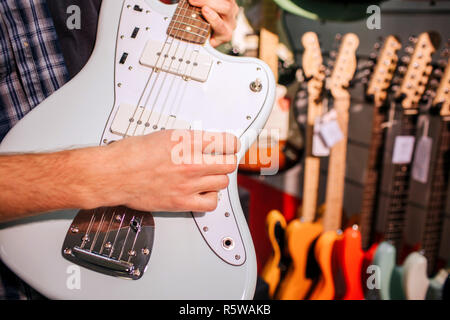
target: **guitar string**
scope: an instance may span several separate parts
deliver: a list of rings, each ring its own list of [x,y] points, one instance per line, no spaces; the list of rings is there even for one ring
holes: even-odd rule
[[[122,216],[120,224],[118,230],[116,234],[115,239],[112,246],[109,254],[109,258],[111,258],[114,251],[116,242],[120,232],[125,218],[126,212],[125,210],[125,212]]]
[[[133,256],[135,256],[136,254],[134,251],[135,246],[137,241],[137,239],[142,229],[143,225],[144,216],[142,216],[140,222],[139,221],[140,226],[135,235],[132,247],[130,251],[129,258],[128,257],[128,262],[129,264]],[[134,254],[134,255],[132,254],[133,252]]]
[[[186,85],[189,80],[192,76],[194,67],[198,64],[199,48],[196,50],[192,50],[190,54],[189,59],[191,65],[191,73],[187,72],[185,77],[187,76],[186,80],[185,81],[182,77],[181,79],[183,85],[184,81]],[[157,122],[157,126],[159,126],[162,119],[162,115],[165,110],[166,110],[167,104],[167,103],[172,92],[173,87],[177,80],[181,80],[180,79],[181,78],[173,77],[167,94],[162,108],[162,111]],[[162,129],[166,128],[168,126],[168,122],[169,122],[170,116],[174,116],[176,120],[177,118],[177,112],[175,113],[169,112],[169,117],[167,117],[166,122]],[[197,51],[197,55],[194,62],[192,62],[192,57],[195,51],[196,53]],[[193,45],[194,49],[200,46],[197,45]],[[189,64],[186,70],[186,72],[189,68]],[[183,97],[181,97],[181,100],[183,100]],[[172,109],[171,107],[170,112]]]
[[[153,83],[152,87],[151,87],[144,104],[132,136],[136,136],[136,130],[140,124],[138,123],[143,123],[142,118],[144,115],[151,97],[154,89],[158,82],[160,75],[164,68],[164,65],[169,57],[169,54],[178,36],[181,29],[177,29],[174,37],[170,37],[171,32],[175,29],[176,23],[181,23],[173,19],[171,23],[173,23],[168,32],[168,36],[155,65],[150,76],[148,84],[151,82],[151,78],[156,71],[156,78]],[[184,16],[188,12],[189,6],[185,8],[184,7],[186,3],[185,0],[180,7],[180,4],[177,9],[182,13],[178,16]],[[164,54],[168,38],[172,38],[167,54]],[[160,72],[157,72],[159,60],[164,56],[163,62],[161,64],[161,68]],[[141,105],[141,99],[135,111],[133,118],[130,118],[135,120],[136,113]],[[155,105],[151,107],[150,118],[153,113],[157,102],[155,101]],[[125,136],[127,136],[132,124],[130,120],[130,124]],[[173,58],[170,64],[169,71],[173,62]],[[144,91],[147,91],[148,85],[147,85]],[[180,44],[180,41],[178,41],[178,48]],[[144,124],[147,125],[148,121]],[[145,125],[144,130],[145,132]]]
[[[155,72],[155,68],[154,67],[148,79],[141,96],[139,100],[134,113],[133,119],[138,111],[145,94]],[[169,31],[164,44],[161,50],[161,54],[158,58],[156,62],[156,68],[160,60],[168,43],[169,35],[173,30],[177,22],[175,20],[173,24]],[[129,208],[125,208],[125,212],[122,217],[121,223],[118,229],[109,257],[111,257],[113,252],[114,251],[118,236],[121,230],[122,225],[127,212]],[[151,89],[144,107],[144,112],[151,95],[153,90],[158,80],[160,72],[158,75]],[[178,36],[180,30],[178,30],[172,40],[168,49],[168,53],[170,53],[174,42]],[[184,9],[185,1],[180,8],[181,13],[187,12],[189,7],[185,8]],[[131,120],[125,133],[123,138],[126,138],[131,127]],[[126,240],[126,238],[121,251],[119,261],[122,256]],[[132,226],[128,227],[127,238],[131,227]],[[176,52],[178,52],[180,41],[178,41],[178,46]],[[165,57],[162,65],[163,67],[167,57]],[[140,117],[141,119],[144,113],[143,111]],[[176,16],[181,16],[179,15],[175,13]],[[103,244],[101,249],[103,251]],[[171,64],[174,62],[172,60]],[[104,241],[105,243],[106,236]],[[154,107],[153,105],[152,111]],[[112,217],[113,219],[114,213]]]
[[[99,224],[99,227],[98,227],[96,232],[92,243],[89,251],[92,252],[94,248],[98,238],[100,230],[101,230],[104,220],[105,212],[105,210],[102,214]]]
[[[169,116],[167,117],[166,124],[160,128],[161,119],[166,108],[167,102],[172,92],[173,85],[176,80],[180,78],[179,76],[174,76],[172,79],[171,85],[166,96],[162,105],[161,112],[159,116],[158,120],[155,125],[152,126],[153,130],[161,129],[162,130],[166,130],[169,119],[173,118],[177,119],[177,115],[169,112]],[[187,65],[186,70],[188,70],[191,63],[194,67],[197,64],[198,53],[196,60],[192,64],[192,56],[193,52],[199,52],[199,50],[194,50],[198,45],[189,41],[188,41],[183,53],[177,72],[178,74],[181,69],[184,61]],[[164,83],[166,83],[169,72],[166,72],[162,83],[157,94],[154,105],[152,106],[152,110],[145,124],[151,126],[150,121],[157,103],[160,96],[164,87]],[[189,47],[190,51],[190,56],[188,60],[186,60],[186,52]],[[174,55],[178,52],[181,41],[179,39],[178,46]],[[174,61],[175,55],[170,63],[169,70]],[[192,75],[193,71],[193,66],[191,72],[188,77],[189,79]],[[189,12],[189,6],[184,10]],[[196,36],[202,38],[204,36],[198,35]],[[175,14],[175,16],[182,16],[179,14]],[[188,71],[184,76],[185,78],[188,74]],[[144,127],[144,132],[146,130]]]
[[[152,128],[150,121],[155,111],[161,93],[174,61],[176,60],[176,56],[180,47],[181,41],[174,38],[173,42],[176,41],[178,43],[174,54],[168,67],[168,71],[166,72],[162,71],[158,73],[158,76],[150,93],[147,99],[145,106],[147,109],[147,105],[155,88],[161,72],[164,72],[164,79],[162,79],[162,83],[160,84],[159,89],[157,93],[149,115],[144,125],[149,125],[152,129],[157,130],[159,125],[155,124]],[[184,55],[186,52],[188,46],[186,45],[184,50],[183,57],[178,60],[183,60],[183,62],[180,62],[180,66],[183,64],[185,56]],[[140,121],[142,122],[142,118],[145,113],[145,108],[141,113]],[[170,48],[165,56],[170,57]],[[137,128],[137,126],[134,133],[135,136]],[[146,130],[144,126],[144,132]]]
[[[118,261],[120,261],[122,257],[127,240],[131,229],[131,226],[129,226],[127,229],[127,233],[124,240],[119,257],[118,256]],[[131,220],[130,219],[130,223],[131,225],[131,223],[135,218],[134,214]],[[126,210],[127,212],[127,209]]]
[[[157,59],[155,68],[153,68],[148,78],[145,86],[139,99],[134,112],[130,120],[135,118],[137,114],[142,101],[154,75],[156,67],[158,64],[162,56],[162,53]],[[169,43],[168,42],[168,41],[170,37],[170,33],[174,30],[173,29],[175,22],[174,25],[168,29],[167,35],[164,43],[161,49],[161,52],[164,52],[164,50]],[[128,127],[124,135],[123,134],[123,139],[125,139],[128,135],[129,130],[131,129],[132,124],[131,120],[128,125]],[[173,43],[173,40],[170,44],[170,47]],[[163,64],[165,62],[165,58],[164,60]],[[184,1],[186,0],[182,0],[180,1]]]
[[[81,249],[84,249],[85,246],[88,241],[90,232],[92,227],[93,222],[95,221],[95,217],[97,209],[95,209],[91,217],[90,222],[86,231],[86,233],[84,237],[81,239],[83,240],[81,245]]]
[[[115,209],[113,209],[109,225],[103,241],[101,247],[99,254],[101,255],[103,252],[105,245],[110,233],[111,228],[115,214]],[[107,210],[109,210],[108,208]]]
[[[177,96],[174,100],[170,109],[171,110],[173,110],[175,106],[176,107],[175,112],[171,111],[172,114],[175,115],[179,114],[183,99],[184,98],[188,83],[188,82],[184,81],[186,82],[181,82],[181,86],[179,88],[184,84],[183,89],[181,90],[177,90],[177,92],[180,92],[180,95],[178,99],[177,100]],[[168,118],[165,125],[167,128],[168,123],[170,118]],[[189,77],[191,77],[193,71],[191,71],[191,73]],[[197,56],[196,61],[197,63],[197,60],[198,56]],[[178,100],[178,104],[177,102]]]

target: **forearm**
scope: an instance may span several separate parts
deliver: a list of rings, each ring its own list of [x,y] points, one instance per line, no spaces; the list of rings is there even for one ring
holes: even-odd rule
[[[86,208],[92,206],[96,203],[101,204],[101,200],[93,194],[96,190],[96,181],[101,180],[101,172],[97,172],[102,165],[94,164],[92,159],[101,160],[103,150],[98,148],[85,149],[48,154],[32,155],[0,156],[0,222],[23,218],[39,212],[47,212],[61,209],[76,208]]]

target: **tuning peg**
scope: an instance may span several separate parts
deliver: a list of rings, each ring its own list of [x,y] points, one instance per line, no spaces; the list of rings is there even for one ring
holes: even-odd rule
[[[408,54],[412,55],[414,52],[414,48],[411,46],[409,46],[405,48],[405,52]]]
[[[442,70],[439,68],[435,68],[433,72],[433,76],[436,78],[441,78],[443,74]]]
[[[431,88],[435,89],[439,87],[440,83],[437,79],[432,79],[429,84],[430,88]]]
[[[418,42],[418,38],[416,36],[412,36],[410,37],[409,38],[409,42],[414,43],[412,44],[416,44]]]
[[[398,92],[400,90],[400,86],[396,84],[391,87],[391,88],[393,92]]]
[[[403,56],[401,59],[402,63],[404,63],[406,65],[410,63],[411,59],[409,56]]]
[[[448,62],[446,61],[448,60],[443,59],[439,59],[437,63],[438,66],[444,69],[445,69],[445,66],[446,68]]]
[[[399,66],[398,69],[398,73],[402,75],[406,74],[407,70],[407,67],[402,65],[403,66]]]
[[[378,54],[374,52],[370,54],[369,57],[371,60],[376,61],[378,55],[376,55]]]
[[[374,50],[379,51],[380,50],[382,46],[381,42],[376,42],[374,45]]]

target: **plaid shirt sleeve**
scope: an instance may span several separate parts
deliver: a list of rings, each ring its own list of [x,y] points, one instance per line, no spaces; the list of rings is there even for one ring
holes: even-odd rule
[[[57,34],[45,0],[0,0],[0,143],[11,128],[30,111],[65,83],[68,79],[68,72],[58,43]],[[36,293],[19,279],[0,262],[0,299],[27,299],[39,297]]]
[[[69,79],[63,56],[58,44],[57,34],[45,0],[0,0],[0,142],[15,124],[47,97],[63,85]]]

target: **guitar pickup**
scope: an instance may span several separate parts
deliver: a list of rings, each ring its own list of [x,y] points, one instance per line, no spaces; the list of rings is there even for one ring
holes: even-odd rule
[[[147,135],[158,131],[168,129],[189,130],[192,126],[187,122],[179,119],[174,115],[163,115],[148,108],[138,108],[134,105],[122,104],[119,107],[112,124],[111,128],[111,132],[124,137]]]
[[[141,57],[140,62],[144,66],[160,70],[161,71],[171,73],[175,75],[180,76],[187,80],[190,79],[201,82],[206,82],[213,64],[213,60],[209,55],[200,53],[198,50],[191,49],[188,45],[187,49],[182,47],[187,45],[181,42],[179,43],[166,44],[156,41],[150,40],[147,44]]]

